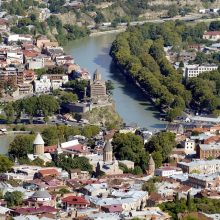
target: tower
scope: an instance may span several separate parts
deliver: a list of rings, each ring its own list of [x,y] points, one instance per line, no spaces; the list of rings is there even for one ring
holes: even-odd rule
[[[109,140],[108,139],[104,147],[103,152],[103,161],[106,162],[112,162],[112,150],[113,152],[112,146]]]
[[[148,168],[147,173],[150,175],[154,174],[155,170],[155,163],[152,157],[152,155],[150,155],[150,158],[148,164]]]
[[[39,134],[41,133],[38,133],[33,143],[34,153],[36,155],[44,154],[44,141],[41,135]]]
[[[98,100],[102,99],[106,99],[107,96],[106,87],[105,81],[103,80],[102,79],[101,73],[97,70],[96,70],[93,77],[93,80],[90,81],[90,98],[97,101]]]

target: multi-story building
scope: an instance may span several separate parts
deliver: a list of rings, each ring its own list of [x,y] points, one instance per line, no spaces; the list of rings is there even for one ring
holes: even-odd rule
[[[32,94],[33,92],[33,86],[34,85],[25,83],[23,84],[19,84],[18,87],[19,91],[19,95]]]
[[[198,145],[196,150],[197,152],[197,157],[200,159],[215,158],[219,158],[220,156],[220,144],[218,143],[212,144],[212,143],[210,144],[200,144]]]
[[[195,188],[208,188],[219,187],[220,185],[220,174],[219,172],[208,175],[206,174],[195,174],[197,173],[191,174],[188,177],[187,185],[188,184]]]
[[[190,154],[194,154],[195,153],[195,149],[196,143],[195,145],[195,140],[192,140],[188,138],[186,138],[186,139],[182,144],[184,148],[184,151],[186,155]]]
[[[186,65],[184,75],[185,73],[185,78],[190,78],[199,76],[200,74],[204,72],[208,72],[213,71],[218,69],[218,65],[213,64],[209,64],[205,65],[206,64],[201,65],[196,64],[192,65]]]
[[[64,74],[46,74],[41,76],[40,80],[36,80],[34,81],[35,85],[35,92],[39,93],[44,92],[49,92],[51,89],[54,90],[59,88],[63,86],[62,85],[68,82],[68,76]]]
[[[178,167],[182,168],[183,172],[191,173],[196,172],[198,172],[202,174],[209,174],[217,172],[220,172],[220,160],[216,159],[212,160],[195,160],[191,162],[188,163],[184,162],[178,162],[177,165]]]

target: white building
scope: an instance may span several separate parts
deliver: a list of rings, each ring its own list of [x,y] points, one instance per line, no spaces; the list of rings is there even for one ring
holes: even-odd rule
[[[68,76],[66,75],[58,74],[54,74],[48,75],[46,74],[41,76],[40,80],[36,80],[34,81],[35,87],[35,92],[39,93],[43,93],[48,92],[51,90],[55,90],[61,88],[63,84],[67,83],[68,81]]]
[[[184,73],[185,77],[186,78],[190,78],[199,76],[201,73],[205,72],[209,72],[215,70],[219,69],[218,68],[218,65],[213,64],[201,65],[196,64],[192,65],[186,65]]]
[[[31,70],[38,69],[42,69],[44,66],[44,59],[41,57],[37,57],[35,58],[34,58],[30,60],[29,59],[28,65],[28,69],[33,69]]]
[[[7,56],[6,60],[7,64],[13,64],[11,63],[19,64],[23,64],[23,54],[22,52],[14,51],[9,51],[7,52]]]
[[[193,154],[195,153],[195,149],[196,143],[195,145],[195,140],[192,140],[188,138],[186,138],[186,139],[183,143],[183,145],[185,152],[186,155]]]
[[[17,41],[26,42],[32,42],[33,40],[31,35],[26,35],[12,34],[14,35],[9,35],[7,39],[8,42],[19,42]]]
[[[210,32],[205,32],[203,35],[203,39],[212,41],[216,41],[220,40],[220,31],[208,31]]]
[[[164,166],[166,167],[161,167],[155,170],[155,174],[156,176],[169,177],[173,175],[176,175],[183,174],[183,173],[182,169],[176,167]]]
[[[45,93],[50,91],[51,89],[51,84],[50,79],[49,79],[43,75],[44,76],[41,76],[40,80],[35,80],[34,82],[35,92],[38,93]]]

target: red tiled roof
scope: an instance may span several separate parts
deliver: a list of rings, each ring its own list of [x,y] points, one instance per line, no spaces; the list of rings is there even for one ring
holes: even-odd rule
[[[42,169],[38,171],[44,178],[44,176],[53,175],[58,176],[59,174],[57,170],[58,169],[52,168],[44,168],[46,169]]]
[[[53,208],[55,207],[47,206],[42,206],[38,208],[27,207],[21,208],[19,208],[15,209],[14,212],[25,215],[26,214],[31,214],[46,213],[57,212],[57,209]]]
[[[33,50],[24,50],[23,53],[24,56],[29,57],[35,57],[39,55],[39,53]]]
[[[64,148],[62,149],[67,149],[72,151],[81,152],[79,153],[84,152],[83,147],[83,145],[79,144],[76,145]]]
[[[71,205],[88,205],[90,204],[89,201],[87,201],[84,197],[74,196],[69,196],[67,197],[62,199],[62,202],[64,202]]]
[[[47,153],[55,152],[57,148],[57,145],[54,145],[50,146],[45,146],[44,148],[44,152]]]
[[[220,35],[220,31],[208,31],[210,32],[205,32],[204,35],[214,36],[219,35]]]

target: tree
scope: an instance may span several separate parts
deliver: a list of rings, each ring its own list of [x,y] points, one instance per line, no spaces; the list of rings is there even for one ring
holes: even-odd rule
[[[18,205],[22,204],[23,200],[23,193],[19,191],[15,191],[11,192],[6,192],[4,196],[4,198],[7,203],[8,207],[18,206]]]
[[[70,172],[71,169],[80,169],[84,171],[89,171],[91,174],[93,170],[92,168],[92,165],[90,164],[88,159],[84,157],[76,157],[72,158],[71,156],[67,157],[63,154],[59,154],[56,159],[55,162],[56,166],[60,167],[65,170],[69,172]]]
[[[177,14],[178,16],[178,9],[176,5],[172,5],[169,9],[167,13],[168,16],[171,17],[171,18],[176,16]]]
[[[52,127],[45,128],[42,133],[42,136],[45,142],[45,145],[49,146],[55,144],[57,144],[59,139],[58,129],[57,131],[56,127],[50,126]]]
[[[66,103],[72,102],[76,102],[78,98],[77,99],[77,95],[72,93],[73,92],[62,92],[62,94],[60,98],[61,102]]]
[[[7,157],[2,155],[0,155],[0,172],[3,173],[7,172],[7,171],[11,170],[12,166],[13,166],[13,162]]]
[[[173,148],[174,147],[176,146],[175,138],[175,134],[174,134],[170,132],[161,132],[157,134],[153,136],[152,136],[148,143],[147,142],[146,147],[145,145],[147,151],[149,151],[149,153],[160,152],[162,157],[162,160],[165,161],[169,155]]]
[[[5,106],[4,111],[6,115],[6,118],[8,119],[6,119],[8,123],[12,123],[13,122],[15,113],[12,103],[9,103]]]
[[[11,143],[9,147],[9,155],[13,157],[15,160],[16,156],[18,158],[27,157],[27,154],[33,153],[33,143],[35,136],[33,135],[17,135],[13,141]]]
[[[44,160],[43,160],[38,157],[36,158],[32,161],[32,163],[33,165],[43,167],[44,165]]]
[[[88,126],[84,126],[82,129],[82,135],[83,135],[88,138],[89,138],[93,137],[99,133],[100,129],[98,126],[92,125],[86,125]]]
[[[112,143],[113,144],[113,148],[116,158],[122,160],[130,160],[134,162],[136,166],[140,166],[144,171],[147,167],[147,163],[148,163],[149,156],[145,151],[142,139],[138,136],[134,134],[130,133],[124,134],[118,133],[114,135]]]

